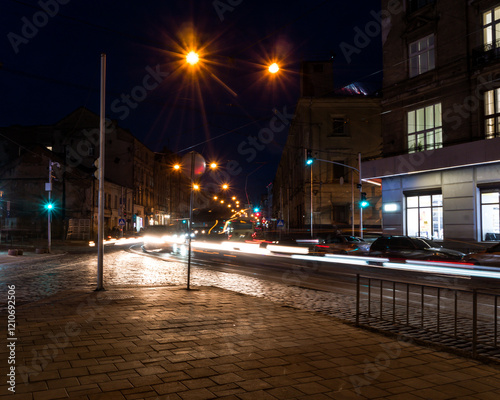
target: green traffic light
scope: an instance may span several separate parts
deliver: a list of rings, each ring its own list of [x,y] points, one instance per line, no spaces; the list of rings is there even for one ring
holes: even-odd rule
[[[313,159],[307,159],[306,161],[306,165],[311,165],[313,163]]]
[[[369,206],[369,202],[366,200],[361,200],[359,204],[361,208],[365,208]]]

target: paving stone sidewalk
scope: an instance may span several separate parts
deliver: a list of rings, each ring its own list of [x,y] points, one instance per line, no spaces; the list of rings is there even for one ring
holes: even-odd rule
[[[0,399],[138,399],[343,399],[498,399],[500,391],[500,368],[356,328],[330,316],[280,305],[267,300],[212,287],[194,287],[191,291],[178,287],[127,287],[98,292],[67,291],[50,298],[16,307],[16,370],[15,395],[8,391],[6,381],[8,352],[5,344],[0,347],[0,370],[2,377]]]

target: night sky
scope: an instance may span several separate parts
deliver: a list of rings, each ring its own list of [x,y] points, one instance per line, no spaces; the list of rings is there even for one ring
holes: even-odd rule
[[[155,152],[166,147],[181,154],[191,150],[199,151],[207,160],[217,159],[223,166],[233,160],[233,186],[242,190],[247,180],[250,196],[255,202],[273,179],[288,130],[275,131],[269,143],[252,145],[250,137],[257,137],[260,130],[269,126],[274,115],[286,121],[293,112],[299,96],[299,66],[301,61],[334,59],[334,81],[337,88],[356,82],[363,82],[376,90],[381,82],[381,45],[377,15],[380,10],[380,0],[346,1],[259,1],[242,0],[172,1],[144,0],[140,1],[54,0],[27,1],[3,0],[0,16],[1,56],[0,80],[2,100],[0,126],[53,124],[82,105],[99,114],[100,53],[107,54],[106,117],[116,120]],[[185,51],[198,50],[202,61],[193,68],[185,63]],[[270,61],[277,61],[282,69],[275,76],[265,70]]]

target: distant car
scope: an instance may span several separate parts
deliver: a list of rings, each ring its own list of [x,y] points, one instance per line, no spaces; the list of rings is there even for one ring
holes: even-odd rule
[[[320,239],[318,244],[314,245],[313,249],[314,253],[319,254],[348,254],[356,252],[369,252],[370,244],[366,242],[362,239],[356,236],[337,234],[327,235],[324,239]]]
[[[485,250],[478,252],[469,254],[465,256],[464,260],[467,262],[472,263],[476,265],[480,265],[496,267],[500,268],[500,243],[497,244]]]
[[[187,247],[187,237],[185,232],[181,231],[174,225],[156,225],[146,227],[143,236],[143,241],[142,250],[145,252],[153,251],[160,252],[183,253]]]
[[[374,256],[401,259],[410,259],[436,261],[454,261],[459,262],[463,260],[465,254],[455,250],[444,248],[438,245],[431,240],[423,238],[404,236],[382,236],[375,240],[371,245],[369,252],[370,256]]]

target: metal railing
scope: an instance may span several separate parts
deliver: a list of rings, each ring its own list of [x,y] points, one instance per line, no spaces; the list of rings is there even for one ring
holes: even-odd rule
[[[361,276],[356,274],[356,312],[355,321],[358,326],[368,326],[421,340],[459,351],[475,358],[485,358],[500,361],[498,310],[500,294],[489,291],[475,289],[471,291],[437,286],[414,284]]]

